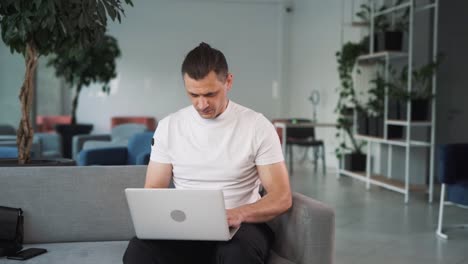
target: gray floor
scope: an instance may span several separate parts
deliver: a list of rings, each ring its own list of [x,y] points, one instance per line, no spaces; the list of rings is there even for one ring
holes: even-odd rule
[[[294,168],[294,172],[291,176],[291,184],[294,191],[301,193],[323,202],[334,208],[336,213],[336,235],[335,264],[403,263],[420,264],[442,263],[451,264],[468,264],[468,230],[456,230],[448,233],[450,239],[446,241],[437,238],[435,234],[437,223],[439,199],[438,191],[434,199],[436,202],[429,204],[424,193],[415,194],[410,196],[410,201],[406,206],[401,194],[378,187],[372,186],[370,190],[366,190],[364,183],[343,175],[337,180],[334,168],[328,168],[328,175],[323,175],[320,169],[317,174],[313,172],[313,165],[308,162],[303,163],[297,162]],[[445,217],[447,224],[468,223],[468,209],[451,206],[446,209]]]

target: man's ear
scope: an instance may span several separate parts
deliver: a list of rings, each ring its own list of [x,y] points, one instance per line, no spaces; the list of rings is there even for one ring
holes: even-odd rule
[[[226,79],[225,84],[227,88],[227,91],[230,91],[232,87],[233,81],[233,74],[229,73],[228,72]]]

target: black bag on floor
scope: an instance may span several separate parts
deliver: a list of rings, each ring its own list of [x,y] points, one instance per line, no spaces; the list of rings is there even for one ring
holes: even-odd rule
[[[19,208],[13,208],[0,206],[0,257],[3,256],[13,255],[14,254],[22,249],[23,237],[23,211]]]

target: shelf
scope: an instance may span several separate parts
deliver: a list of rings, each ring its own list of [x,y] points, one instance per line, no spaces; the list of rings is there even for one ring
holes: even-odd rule
[[[397,11],[399,11],[406,8],[410,8],[411,4],[410,2],[406,2],[408,3],[404,3],[397,6],[390,7],[386,9],[374,13],[374,17],[376,17],[389,13]],[[432,4],[427,4],[419,6],[416,6],[415,4],[415,12],[419,12],[421,11],[428,10],[432,9],[436,7],[436,4],[434,3],[430,3]]]
[[[408,54],[409,53],[404,52],[390,51],[380,51],[382,52],[377,52],[375,53],[358,56],[357,61],[359,63],[369,63],[369,62],[377,60],[392,59],[407,58]]]
[[[356,134],[355,136],[357,140],[358,139],[363,140],[371,142],[379,143],[393,145],[405,147],[407,146],[406,141],[403,139],[387,139],[376,137],[364,135],[360,135]],[[410,146],[421,147],[429,147],[432,145],[428,142],[412,140],[410,142]]]
[[[371,175],[369,181],[372,184],[378,186],[395,191],[402,193],[405,193],[405,186],[404,182],[386,177],[381,175]],[[339,173],[353,178],[359,180],[363,182],[367,182],[367,178],[365,172],[356,172],[340,169]],[[423,192],[427,191],[427,187],[425,185],[411,184],[409,186],[409,190],[413,192]]]
[[[390,7],[381,11],[377,12],[376,12],[372,15],[375,17],[377,17],[381,15],[396,11],[406,8],[409,8],[411,5],[411,3],[409,2],[405,3],[404,3],[397,6]]]
[[[355,172],[342,169],[341,170],[340,168],[339,173],[353,178],[361,181],[366,182],[367,180],[365,176],[365,172]]]
[[[411,125],[412,126],[425,127],[425,126],[429,127],[433,125],[432,124],[430,121],[413,121],[409,122],[400,120],[387,120],[386,123],[388,125],[392,125],[407,126]]]
[[[353,21],[355,22],[351,22],[350,25],[353,27],[370,27],[370,23],[369,22],[357,21]]]

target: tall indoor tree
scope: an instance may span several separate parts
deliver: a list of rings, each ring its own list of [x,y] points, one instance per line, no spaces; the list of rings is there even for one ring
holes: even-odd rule
[[[63,50],[55,54],[49,61],[48,65],[54,67],[56,76],[63,78],[68,85],[72,88],[76,88],[72,103],[72,124],[75,125],[77,123],[76,114],[80,92],[82,88],[96,82],[103,83],[102,92],[109,93],[110,89],[109,82],[117,76],[116,67],[116,60],[121,54],[117,41],[113,36],[106,35],[95,44],[81,50]]]
[[[2,39],[9,48],[12,53],[16,52],[22,54],[25,59],[26,69],[24,81],[19,94],[21,105],[21,118],[17,132],[18,160],[21,165],[30,161],[30,153],[34,131],[33,131],[30,116],[34,93],[34,83],[33,78],[39,56],[63,52],[63,50],[80,50],[95,44],[104,36],[109,16],[112,21],[118,20],[120,22],[124,14],[123,3],[133,5],[131,0],[0,0],[0,25]]]

